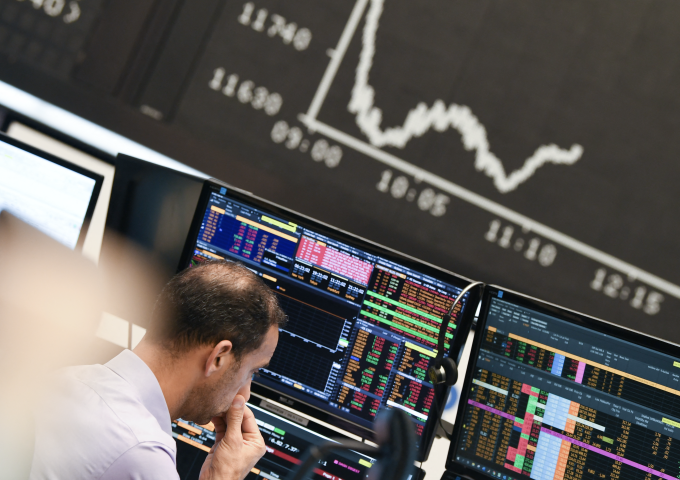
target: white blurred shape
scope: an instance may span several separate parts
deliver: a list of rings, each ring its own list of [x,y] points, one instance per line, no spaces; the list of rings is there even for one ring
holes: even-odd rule
[[[0,331],[0,410],[3,414],[4,429],[12,435],[0,435],[0,462],[3,479],[28,478],[33,447],[33,410],[36,400],[44,398],[43,386],[51,373],[59,368],[84,362],[91,346],[98,320],[101,316],[103,300],[103,284],[96,267],[92,262],[3,210],[0,215]]]
[[[146,329],[137,325],[132,324],[131,335],[131,342],[130,348],[133,349],[137,346],[142,339],[146,333]]]
[[[170,168],[206,178],[206,175],[192,168],[140,144],[49,103],[4,82],[0,82],[0,104],[83,142],[114,156],[122,153]]]
[[[98,337],[108,341],[124,348],[128,348],[129,344],[128,342],[130,325],[128,321],[109,313],[105,312],[102,315],[96,335]]]

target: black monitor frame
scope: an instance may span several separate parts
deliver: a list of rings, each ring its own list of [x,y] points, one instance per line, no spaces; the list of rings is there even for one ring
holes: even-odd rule
[[[492,298],[497,297],[501,290],[503,299],[524,307],[552,316],[579,326],[671,356],[680,358],[680,345],[624,327],[544,301],[495,285],[487,285],[484,289],[480,314],[475,329],[474,339],[457,409],[456,419],[451,437],[451,443],[446,462],[446,470],[452,473],[470,478],[496,478],[478,470],[472,469],[455,460],[457,448],[463,431],[461,427],[465,409],[471,389],[474,372],[477,367],[477,359],[480,351]]]
[[[43,151],[6,135],[6,134],[0,131],[0,141],[8,144],[75,172],[82,175],[95,180],[95,183],[85,215],[78,239],[74,251],[81,251],[95,207],[97,203],[102,186],[104,178],[103,176],[79,166],[61,158]]]
[[[226,187],[228,196],[237,201],[245,202],[279,217],[288,218],[295,223],[371,253],[388,259],[462,289],[473,282],[471,280],[373,242],[258,197],[252,194],[215,179],[210,179],[205,182],[177,271],[182,271],[189,265],[204,216],[205,209],[211,193],[215,188]],[[324,410],[286,392],[277,390],[261,384],[255,379],[251,389],[256,395],[285,405],[332,426],[369,440],[373,439],[373,431],[329,411]],[[437,422],[442,412],[437,410],[444,407],[450,388],[443,385],[436,385],[435,390],[435,400],[423,433],[417,457],[418,462],[427,459],[437,427]],[[471,290],[457,327],[459,333],[455,335],[448,354],[457,360],[459,357],[474,319],[481,292],[481,288]]]
[[[117,162],[115,156],[105,152],[91,145],[73,137],[57,129],[44,124],[30,117],[1,105],[0,106],[0,133],[6,134],[12,124],[17,123],[25,126],[37,131],[58,141],[83,152],[110,165],[115,166]]]

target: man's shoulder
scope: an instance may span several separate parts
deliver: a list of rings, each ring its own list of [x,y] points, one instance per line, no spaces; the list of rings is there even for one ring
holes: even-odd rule
[[[163,430],[156,419],[146,408],[132,386],[124,379],[103,364],[65,368],[51,382],[43,405],[36,414],[36,451],[33,472],[46,470],[65,473],[74,465],[81,465],[90,474],[81,478],[100,478],[106,470],[127,452],[141,444],[165,457],[161,461],[170,461],[174,463],[175,445],[174,439]]]
[[[128,441],[134,443],[158,440],[159,441],[173,443],[172,438],[165,432],[139,397],[134,387],[113,371],[104,365],[88,365],[63,369],[55,377],[49,389],[48,400],[42,410],[51,415],[63,416],[64,420],[87,426],[89,421],[97,421],[93,426],[115,428],[117,436],[129,437]]]

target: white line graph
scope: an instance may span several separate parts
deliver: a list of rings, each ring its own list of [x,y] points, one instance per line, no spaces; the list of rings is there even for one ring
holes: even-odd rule
[[[464,148],[469,151],[475,151],[475,169],[492,178],[496,188],[502,193],[507,193],[516,189],[518,185],[528,180],[539,168],[548,163],[568,165],[572,165],[580,159],[583,153],[583,146],[575,144],[568,150],[563,149],[554,144],[540,146],[521,168],[507,175],[501,160],[491,151],[485,127],[468,106],[453,104],[448,106],[441,100],[436,100],[430,108],[424,103],[420,103],[408,113],[403,126],[381,129],[382,110],[374,105],[375,91],[369,84],[369,76],[373,63],[378,26],[383,10],[384,0],[371,0],[362,37],[362,48],[348,110],[356,115],[356,123],[374,146],[379,147],[389,146],[403,148],[413,137],[419,137],[433,129],[441,133],[451,127],[460,133]]]
[[[457,198],[535,233],[567,249],[627,275],[630,280],[636,279],[680,300],[680,286],[672,283],[615,257],[493,201],[385,151],[339,130],[317,119],[321,108],[369,0],[357,0],[336,48],[332,52],[331,59],[306,114],[299,115],[299,119],[312,132],[317,132],[375,160],[433,186]]]

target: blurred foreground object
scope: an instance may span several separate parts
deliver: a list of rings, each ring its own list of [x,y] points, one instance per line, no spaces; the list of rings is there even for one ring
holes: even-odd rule
[[[13,434],[0,436],[0,462],[3,466],[4,478],[28,478],[33,447],[33,407],[42,394],[42,388],[48,375],[56,369],[85,361],[89,348],[102,314],[103,284],[99,272],[93,263],[3,210],[0,214],[0,321],[0,383],[3,392],[0,396],[0,409],[3,413],[5,431]]]
[[[38,402],[49,405],[44,393],[48,378],[58,368],[77,365],[107,362],[121,351],[121,347],[95,337],[104,312],[121,316],[132,325],[143,325],[151,315],[155,299],[163,286],[163,277],[146,252],[115,235],[109,235],[108,255],[99,267],[78,253],[71,250],[3,210],[0,214],[0,376],[0,410],[3,414],[7,435],[0,436],[0,463],[3,467],[2,478],[15,479],[28,478],[32,458],[34,438],[33,412]]]
[[[361,453],[365,453],[377,459],[377,463],[370,469],[369,480],[406,480],[414,471],[414,463],[416,456],[416,441],[414,425],[407,413],[399,409],[380,410],[374,424],[375,436],[378,446],[376,447],[368,444],[350,440],[342,440],[338,442],[327,442],[320,445],[311,447],[306,458],[300,466],[290,474],[287,480],[302,480],[306,479],[319,462],[330,452],[340,450],[350,450]]]

